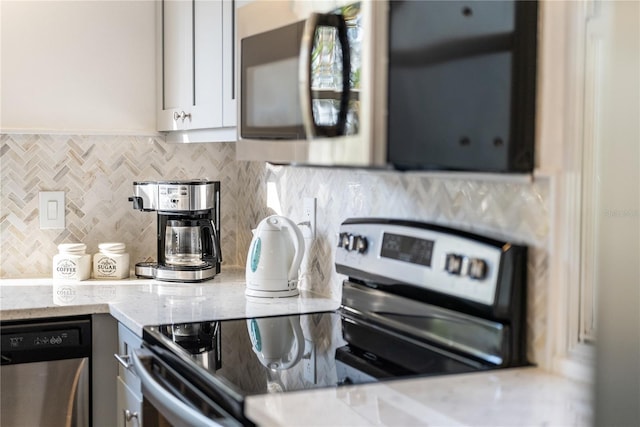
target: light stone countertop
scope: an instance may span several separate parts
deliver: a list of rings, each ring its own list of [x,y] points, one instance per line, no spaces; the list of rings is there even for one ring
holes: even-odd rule
[[[294,393],[251,396],[246,400],[247,415],[264,427],[289,426],[330,426],[334,427],[381,426],[592,426],[592,388],[590,384],[574,382],[532,367],[404,380],[386,381],[372,384],[323,389]]]
[[[373,384],[248,397],[246,403],[247,415],[261,426],[407,426],[411,425],[590,426],[592,422],[592,388],[589,384],[571,381],[536,368],[522,368],[487,372],[381,382]],[[198,284],[180,284],[140,279],[73,282],[39,278],[29,279],[0,279],[0,321],[102,313],[109,313],[135,333],[141,335],[145,325],[251,317],[266,315],[336,310],[340,303],[302,290],[300,297],[273,299],[250,299],[244,295],[244,269],[226,267],[215,279]]]
[[[244,268],[227,267],[212,280],[195,284],[165,282],[147,279],[69,281],[46,278],[22,279],[0,279],[0,321],[104,313],[108,313],[141,337],[143,327],[149,325],[240,318],[306,312],[333,311],[339,307],[339,302],[304,290],[298,297],[280,298],[253,298],[245,296]]]

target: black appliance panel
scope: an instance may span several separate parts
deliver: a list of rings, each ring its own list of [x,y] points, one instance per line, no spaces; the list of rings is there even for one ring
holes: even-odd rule
[[[45,319],[38,319],[34,321],[12,321],[2,322],[1,335],[2,365],[81,358],[91,357],[91,320],[87,317],[71,317],[73,318]]]
[[[534,167],[535,87],[537,3],[532,1],[414,1],[391,1],[389,19],[388,159],[398,169],[439,169],[504,172],[530,172]]]

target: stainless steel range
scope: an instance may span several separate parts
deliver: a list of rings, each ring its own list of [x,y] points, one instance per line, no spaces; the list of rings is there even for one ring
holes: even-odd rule
[[[246,319],[216,320],[191,324],[150,326],[144,329],[144,347],[134,358],[134,365],[142,380],[144,398],[154,414],[143,419],[161,416],[174,425],[252,425],[257,421],[246,418],[243,401],[249,395],[295,391],[421,376],[462,373],[526,365],[526,247],[432,224],[375,218],[347,219],[340,227],[335,258],[336,271],[347,276],[342,288],[342,305],[337,311]]]

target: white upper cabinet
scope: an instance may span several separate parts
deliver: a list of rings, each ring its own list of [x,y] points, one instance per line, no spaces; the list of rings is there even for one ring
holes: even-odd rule
[[[162,0],[157,3],[157,131],[166,131],[167,142],[207,142],[236,140],[236,115],[234,69],[234,0]]]

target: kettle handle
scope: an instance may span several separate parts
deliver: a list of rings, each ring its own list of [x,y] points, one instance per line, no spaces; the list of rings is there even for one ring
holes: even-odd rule
[[[291,366],[296,365],[302,358],[304,356],[305,344],[304,336],[300,322],[300,316],[291,316],[289,320],[292,326],[297,347],[296,356],[292,361]]]
[[[300,266],[304,254],[305,248],[304,239],[302,233],[297,225],[290,219],[286,217],[278,215],[275,215],[271,218],[276,218],[286,224],[286,227],[291,235],[294,242],[295,253],[293,261],[289,270],[288,277],[289,282],[294,279]]]
[[[294,366],[298,364],[304,355],[305,345],[304,334],[300,322],[300,316],[289,315],[289,320],[294,336],[294,344],[296,348],[295,354],[291,359],[286,361],[280,366],[280,370],[284,370],[289,369]]]

